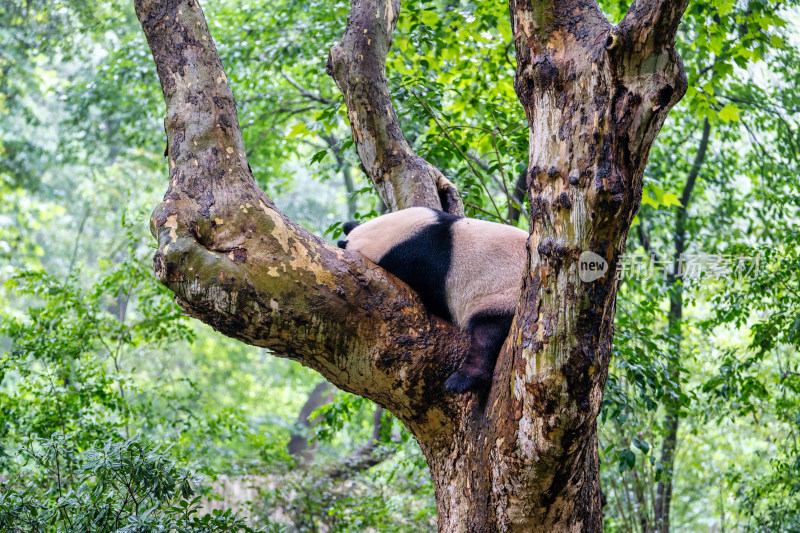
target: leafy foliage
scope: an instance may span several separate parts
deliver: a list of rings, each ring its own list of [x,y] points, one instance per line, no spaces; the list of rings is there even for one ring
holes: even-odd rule
[[[280,531],[275,528],[268,530],[254,530],[229,511],[198,515],[200,496],[196,495],[188,473],[177,468],[167,453],[135,437],[122,442],[107,441],[103,446],[94,446],[78,455],[73,447],[74,438],[58,433],[47,439],[38,439],[27,442],[22,454],[45,473],[39,484],[52,485],[47,492],[36,491],[36,482],[24,484],[22,480],[4,483],[0,498],[0,527],[8,533],[50,531],[78,532],[83,531],[143,533],[157,531],[168,531],[192,533],[223,531],[252,533],[256,531]]]

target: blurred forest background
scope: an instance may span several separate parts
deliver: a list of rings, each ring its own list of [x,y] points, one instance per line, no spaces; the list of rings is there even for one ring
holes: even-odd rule
[[[311,370],[226,338],[184,316],[152,274],[153,245],[148,216],[166,188],[164,105],[152,59],[130,2],[77,0],[2,0],[0,12],[0,531],[53,531],[436,531],[436,509],[429,474],[417,445],[393,418],[365,400],[336,391]],[[685,276],[669,272],[623,279],[618,304],[614,358],[599,424],[606,531],[650,532],[659,495],[672,491],[672,531],[800,531],[800,254],[798,160],[800,145],[800,12],[796,3],[761,0],[699,0],[691,3],[677,39],[691,87],[682,102],[673,110],[650,156],[641,209],[628,241],[627,251],[669,266],[676,257],[751,258],[747,271]],[[256,178],[284,213],[318,235],[334,240],[342,220],[370,218],[381,212],[380,201],[359,168],[340,94],[324,70],[328,51],[344,30],[349,5],[345,1],[205,1],[204,9],[237,101],[249,159]],[[393,99],[413,149],[439,168],[460,188],[471,216],[527,227],[526,206],[516,184],[527,163],[528,128],[513,88],[514,58],[506,4],[492,1],[427,0],[404,3],[388,66]],[[628,6],[624,0],[606,0],[601,7],[616,22]]]

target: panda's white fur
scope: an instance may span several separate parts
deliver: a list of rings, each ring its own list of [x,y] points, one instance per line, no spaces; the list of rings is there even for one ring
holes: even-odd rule
[[[465,328],[470,318],[481,312],[501,311],[513,314],[516,307],[526,259],[526,245],[528,234],[518,228],[477,219],[461,218],[452,225],[453,246],[451,267],[446,280],[447,302],[455,323]]]
[[[441,315],[469,331],[473,342],[463,367],[448,380],[448,389],[458,392],[474,389],[490,380],[495,358],[507,334],[516,306],[526,260],[527,233],[511,226],[451,215],[422,207],[415,207],[380,216],[360,225],[346,224],[347,240],[340,242],[340,246],[360,253],[399,277],[417,291],[431,312]]]
[[[438,222],[435,210],[419,207],[413,207],[383,215],[356,226],[347,233],[346,249],[359,252],[375,263],[379,263],[383,256],[398,244],[412,237],[425,227]]]

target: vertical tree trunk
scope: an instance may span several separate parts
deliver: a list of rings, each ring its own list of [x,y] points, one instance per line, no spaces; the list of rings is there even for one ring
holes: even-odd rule
[[[668,329],[673,338],[673,359],[669,362],[668,370],[671,382],[680,385],[680,365],[678,360],[681,356],[681,347],[683,339],[683,297],[684,289],[680,273],[681,265],[686,248],[686,225],[688,221],[688,206],[707,151],[710,135],[710,124],[706,118],[703,125],[702,135],[694,161],[686,182],[676,211],[674,239],[673,264],[672,271],[667,277],[667,284],[670,288],[670,308],[668,316]],[[678,433],[680,417],[680,402],[674,399],[666,403],[665,424],[665,434],[661,449],[662,474],[656,489],[656,498],[654,511],[655,529],[658,533],[670,533],[670,513],[674,474],[675,455],[678,444]]]
[[[441,531],[596,531],[601,529],[601,495],[599,486],[596,422],[610,359],[617,286],[615,271],[632,220],[640,203],[643,173],[649,149],[669,109],[686,91],[685,75],[673,46],[674,32],[685,4],[634,3],[621,26],[612,29],[595,4],[583,1],[530,3],[511,0],[510,9],[518,63],[515,87],[531,127],[528,184],[532,234],[529,243],[529,266],[511,334],[499,359],[493,388],[484,405],[476,401],[464,416],[465,425],[444,449],[426,450],[437,489]],[[585,281],[580,276],[581,264],[589,251],[608,267],[602,278]]]
[[[333,401],[333,394],[330,383],[325,380],[320,380],[311,392],[301,409],[295,422],[295,428],[292,432],[287,447],[288,454],[297,459],[300,464],[305,466],[311,463],[317,451],[318,442],[309,443],[309,431],[319,422],[311,417],[314,410]]]
[[[328,145],[333,152],[335,157],[337,170],[341,172],[343,178],[343,182],[347,196],[347,202],[348,216],[351,221],[354,218],[357,211],[356,199],[354,195],[356,189],[350,172],[350,168],[347,164],[341,151],[341,148],[337,146],[337,140],[331,135],[324,135],[323,139]]]

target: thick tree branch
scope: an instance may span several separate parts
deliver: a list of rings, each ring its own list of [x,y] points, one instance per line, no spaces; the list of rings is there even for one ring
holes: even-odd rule
[[[697,152],[682,192],[680,199],[681,205],[678,212],[685,215],[697,179],[701,168],[704,161],[709,142],[710,132],[710,124],[707,117],[705,118],[700,142]]]
[[[509,451],[496,447],[497,463],[508,464],[517,459],[533,466],[525,489],[531,507],[548,511],[532,513],[526,530],[599,530],[601,523],[600,493],[597,484],[596,420],[610,361],[617,288],[614,272],[641,199],[643,174],[649,150],[670,109],[684,94],[687,82],[675,47],[649,48],[619,37],[592,0],[528,2],[509,0],[518,63],[514,85],[530,125],[530,147],[527,180],[531,220],[530,261],[510,338],[515,340],[517,349],[501,352],[495,377],[501,385],[508,383],[515,399],[504,401],[502,388],[494,387],[488,401],[506,410],[488,415],[495,420],[518,419],[516,447]],[[583,276],[584,253],[603,260],[604,276],[588,279]],[[565,477],[578,481],[558,484]]]
[[[688,0],[635,0],[629,8],[618,29],[618,33],[642,55],[647,56],[654,50],[658,50],[674,47],[675,37],[684,12],[688,4]]]
[[[683,338],[683,296],[684,288],[681,280],[679,280],[681,259],[686,247],[686,227],[688,220],[688,208],[700,171],[705,160],[710,139],[710,124],[707,118],[703,121],[703,128],[700,142],[680,198],[680,205],[676,208],[675,223],[673,261],[673,271],[667,275],[667,284],[670,288],[670,309],[668,317],[668,329],[673,338],[673,348],[675,352],[667,367],[672,383],[680,383],[680,374],[681,346]],[[665,436],[661,446],[661,461],[663,473],[656,487],[656,498],[654,507],[656,526],[658,533],[668,533],[670,529],[670,510],[672,497],[675,456],[678,444],[677,438],[680,421],[680,403],[673,399],[665,404],[666,414],[664,424]]]
[[[442,399],[443,381],[457,366],[467,344],[464,334],[450,324],[430,317],[415,292],[358,254],[334,248],[301,228],[278,211],[266,194],[257,187],[248,169],[233,96],[198,3],[193,0],[172,1],[136,0],[136,9],[155,60],[167,106],[166,128],[171,182],[164,200],[152,216],[151,229],[159,244],[153,263],[159,280],[173,290],[185,311],[235,339],[272,349],[277,355],[292,358],[316,370],[340,388],[371,399],[388,408],[418,434],[431,436],[444,432],[453,422],[451,400]]]
[[[658,263],[660,262],[658,254],[652,249],[652,247],[649,235],[644,227],[644,218],[640,218],[640,222],[636,227],[638,240],[643,249],[652,257],[654,262]]]
[[[352,219],[355,215],[357,208],[357,203],[355,195],[355,185],[352,177],[350,173],[350,168],[347,164],[342,153],[341,147],[338,145],[338,141],[331,135],[323,135],[322,138],[327,143],[328,147],[333,153],[337,163],[337,168],[342,174],[347,196],[348,216]]]
[[[347,29],[339,43],[332,48],[329,56],[327,70],[337,83],[344,97],[356,149],[366,173],[371,179],[384,202],[392,211],[413,206],[425,206],[463,215],[463,205],[455,187],[439,170],[412,151],[401,129],[398,118],[392,104],[386,76],[386,60],[400,8],[400,0],[352,0]]]
[[[386,420],[383,416],[383,409],[378,406],[375,410],[373,416],[373,431],[369,441],[351,453],[339,464],[327,471],[322,481],[343,480],[369,469],[388,459],[397,452],[397,446],[380,446],[381,432],[386,424]],[[399,438],[393,438],[394,444],[399,444]]]
[[[702,166],[705,160],[710,138],[710,124],[707,118],[704,120],[701,138],[693,163],[680,197],[680,204],[677,208],[676,216],[675,245],[674,258],[677,264],[685,250],[686,226],[688,219],[688,206]]]
[[[552,39],[561,39],[564,32],[576,35],[598,24],[605,26],[609,24],[598,7],[596,0],[509,0],[512,32],[517,48],[517,65],[521,65],[520,52],[524,53],[523,58],[528,56],[527,50],[533,49],[536,54]]]
[[[509,206],[509,219],[515,226],[518,222],[522,211],[526,191],[527,179],[527,170],[523,170],[517,177],[512,195],[512,201]]]

